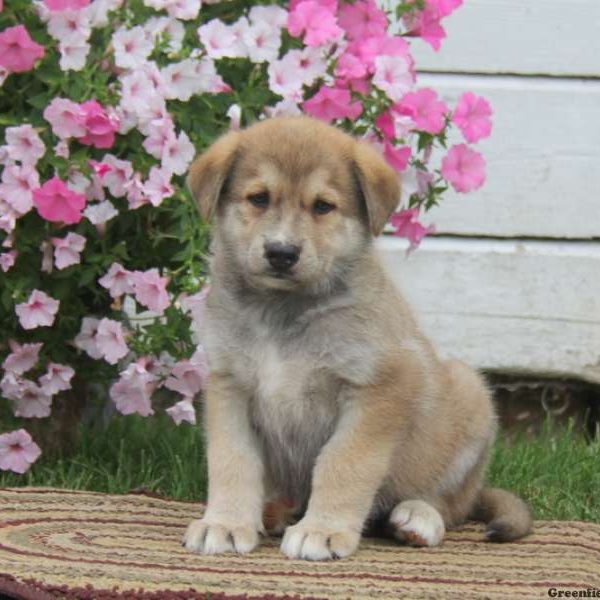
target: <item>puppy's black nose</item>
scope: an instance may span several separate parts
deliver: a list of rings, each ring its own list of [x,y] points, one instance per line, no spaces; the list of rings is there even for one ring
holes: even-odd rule
[[[279,242],[264,243],[265,257],[274,269],[281,272],[287,271],[298,262],[301,249],[299,246],[288,244],[283,244]]]

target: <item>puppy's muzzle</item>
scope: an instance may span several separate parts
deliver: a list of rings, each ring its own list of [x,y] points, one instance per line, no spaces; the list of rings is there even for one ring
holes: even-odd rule
[[[265,257],[273,269],[279,273],[284,273],[289,272],[294,265],[298,262],[300,255],[301,248],[299,246],[290,244],[285,244],[278,242],[264,243]]]

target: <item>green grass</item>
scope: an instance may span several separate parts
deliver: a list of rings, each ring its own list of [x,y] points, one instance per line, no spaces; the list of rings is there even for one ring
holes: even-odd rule
[[[173,499],[203,500],[206,487],[203,445],[199,428],[184,424],[175,428],[170,420],[127,417],[116,420],[106,431],[93,433],[89,430],[83,431],[78,449],[72,457],[58,459],[44,456],[23,476],[6,473],[0,474],[0,486],[49,486],[122,493],[141,487]],[[504,487],[521,494],[531,505],[537,519],[579,519],[600,522],[600,441],[589,443],[568,429],[553,432],[549,425],[538,439],[501,440],[496,444],[490,465],[488,480],[491,485]]]

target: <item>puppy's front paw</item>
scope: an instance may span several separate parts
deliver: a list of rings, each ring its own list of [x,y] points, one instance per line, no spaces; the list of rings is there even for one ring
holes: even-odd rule
[[[182,544],[188,550],[205,554],[217,554],[230,552],[245,553],[252,551],[259,543],[259,534],[254,527],[246,526],[231,526],[211,520],[199,519],[191,522],[182,540]]]
[[[339,527],[333,528],[324,523],[310,523],[303,520],[297,524],[286,529],[281,545],[281,550],[289,559],[326,560],[346,557],[354,552],[358,546],[360,539],[360,533],[348,527]]]

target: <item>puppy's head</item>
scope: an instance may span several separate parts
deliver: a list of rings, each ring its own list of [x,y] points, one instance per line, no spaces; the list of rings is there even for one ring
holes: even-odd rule
[[[370,146],[318,121],[307,118],[278,118],[261,122],[243,131],[226,134],[201,155],[191,167],[188,182],[203,219],[215,219],[215,251],[222,254],[228,268],[239,274],[254,288],[285,290],[324,290],[351,268],[373,237],[380,233],[399,200],[400,190],[398,176]]]

